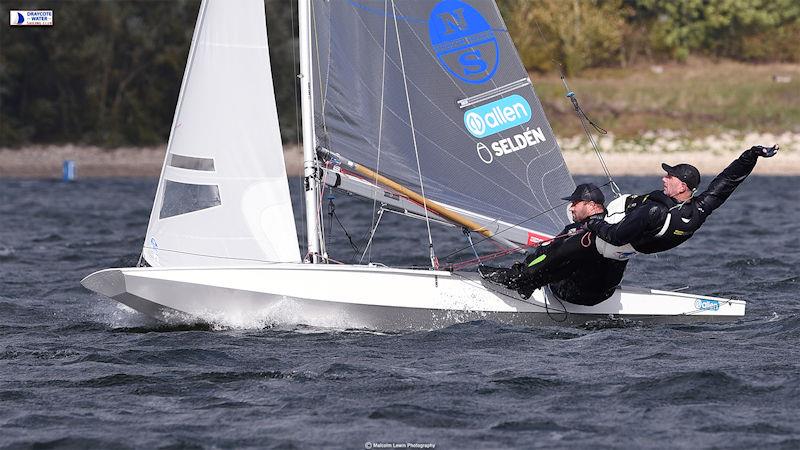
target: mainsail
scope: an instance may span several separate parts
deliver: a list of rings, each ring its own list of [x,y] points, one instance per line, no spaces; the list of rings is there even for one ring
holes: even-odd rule
[[[284,162],[270,67],[263,0],[240,0],[235,3],[204,1],[201,6],[161,175],[143,249],[143,258],[152,266],[240,265],[262,262],[300,262],[300,257]]]
[[[312,39],[315,103],[315,128],[318,145],[369,168],[424,195],[430,200],[465,213],[508,225],[521,224],[515,231],[527,231],[528,243],[558,232],[566,222],[561,199],[575,188],[549,123],[493,0],[423,0],[407,1],[385,0],[312,0]],[[341,186],[363,195],[363,185]]]

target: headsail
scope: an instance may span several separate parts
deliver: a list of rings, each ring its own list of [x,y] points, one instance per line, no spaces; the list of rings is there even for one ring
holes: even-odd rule
[[[143,249],[143,256],[148,263],[155,266],[241,265],[257,262],[297,262],[300,258],[284,163],[269,58],[263,0],[238,0],[234,6],[221,0],[205,0],[201,5],[164,163]]]
[[[418,152],[426,198],[465,213],[509,224],[520,224],[534,241],[539,235],[555,235],[566,223],[560,198],[572,192],[574,185],[544,112],[493,0],[347,0],[339,1],[313,0],[316,132],[319,144],[419,192]]]

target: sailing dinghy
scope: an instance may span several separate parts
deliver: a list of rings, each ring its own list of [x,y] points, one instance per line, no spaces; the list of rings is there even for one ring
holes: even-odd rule
[[[545,287],[528,299],[479,278],[478,273],[438,270],[434,243],[429,232],[431,269],[394,268],[376,264],[330,264],[324,243],[320,206],[324,189],[340,189],[375,201],[381,209],[432,222],[446,222],[505,248],[535,245],[557,234],[566,223],[562,198],[575,187],[540,103],[493,0],[299,0],[305,217],[308,253],[301,257],[290,198],[273,88],[263,0],[202,1],[142,252],[143,267],[103,269],[84,278],[83,286],[163,321],[174,317],[234,324],[243,320],[331,327],[393,330],[437,328],[482,318],[512,324],[538,324],[559,321],[579,322],[609,317],[678,322],[734,319],[744,315],[744,301],[623,286],[598,306],[579,306],[558,300]]]

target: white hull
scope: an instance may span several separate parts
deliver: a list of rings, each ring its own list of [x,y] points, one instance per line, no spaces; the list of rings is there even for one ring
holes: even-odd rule
[[[673,322],[730,320],[744,316],[745,301],[637,288],[622,287],[608,300],[591,307],[559,302],[547,289],[537,290],[529,300],[523,300],[515,293],[483,280],[475,273],[401,269],[370,266],[287,264],[262,266],[211,268],[133,268],[107,269],[92,274],[81,281],[85,287],[158,319],[198,320],[227,324],[302,324],[325,327],[385,330],[412,330],[442,328],[456,323],[485,319],[511,324],[582,323],[592,319],[612,317],[639,320]]]

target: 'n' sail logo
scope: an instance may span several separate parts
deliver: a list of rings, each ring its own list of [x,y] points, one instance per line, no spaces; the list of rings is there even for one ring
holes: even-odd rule
[[[429,35],[432,47],[441,65],[450,73],[463,81],[476,84],[485,82],[492,78],[497,69],[499,61],[499,49],[496,37],[489,23],[475,8],[460,0],[443,0],[434,7],[429,17]]]

